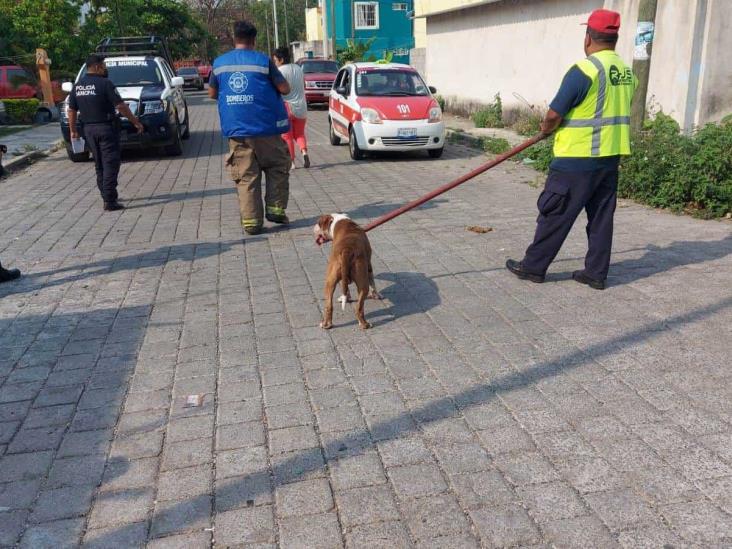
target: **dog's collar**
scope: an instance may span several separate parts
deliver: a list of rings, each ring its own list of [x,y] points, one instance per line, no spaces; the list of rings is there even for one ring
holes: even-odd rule
[[[343,214],[333,214],[332,216],[333,220],[330,226],[329,232],[329,236],[330,240],[333,240],[334,236],[334,231],[336,223],[337,223],[342,220],[346,219],[350,219],[347,215]]]

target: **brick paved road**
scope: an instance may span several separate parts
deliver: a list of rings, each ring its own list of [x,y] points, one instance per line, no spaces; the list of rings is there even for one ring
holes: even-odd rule
[[[371,233],[383,303],[367,303],[374,330],[359,332],[351,312],[337,313],[334,331],[317,329],[325,256],[313,243],[309,228],[318,214],[343,209],[364,222],[480,162],[473,151],[452,147],[441,160],[383,158],[358,164],[349,161],[346,149],[327,146],[324,112],[311,113],[312,169],[296,169],[292,178],[291,229],[242,239],[234,193],[222,171],[222,150],[213,104],[193,99],[194,131],[181,159],[132,154],[122,168],[120,192],[130,207],[122,213],[102,213],[90,164],[72,164],[59,154],[0,183],[0,259],[27,272],[21,282],[0,286],[0,545],[31,547],[187,547],[428,547],[523,546],[594,547],[729,546],[732,542],[732,389],[729,357],[732,343],[732,226],[659,213],[631,205],[619,209],[611,289],[597,293],[568,280],[584,251],[582,227],[576,229],[544,286],[517,281],[501,268],[507,256],[519,257],[531,236],[537,190],[523,183],[538,176],[516,164],[499,168],[456,191]],[[463,229],[468,224],[490,225],[495,231],[479,236]],[[202,407],[184,407],[187,395],[204,394]]]

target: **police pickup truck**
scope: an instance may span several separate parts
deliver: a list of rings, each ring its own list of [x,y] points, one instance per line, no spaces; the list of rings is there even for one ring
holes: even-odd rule
[[[182,141],[190,137],[190,126],[187,104],[183,89],[183,78],[175,75],[165,43],[158,37],[142,37],[138,38],[109,38],[102,40],[95,51],[104,56],[109,78],[115,85],[121,97],[144,126],[145,132],[139,135],[127,119],[120,117],[121,132],[120,136],[122,147],[143,149],[157,148],[163,153],[174,156],[182,154]],[[88,150],[74,154],[71,145],[67,111],[68,97],[61,107],[61,130],[69,159],[75,162],[87,161],[90,155]],[[83,65],[77,76],[76,81],[85,74],[87,68]],[[71,92],[73,83],[64,83],[64,91]],[[83,125],[83,112],[79,116]]]

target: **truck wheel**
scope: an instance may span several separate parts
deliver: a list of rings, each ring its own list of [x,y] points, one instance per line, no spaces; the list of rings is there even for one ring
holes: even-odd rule
[[[176,121],[173,142],[165,148],[167,155],[172,156],[180,156],[183,151],[182,147],[181,134],[180,124]]]
[[[444,147],[442,147],[438,149],[429,149],[428,152],[429,157],[435,159],[439,158],[443,155]]]
[[[185,129],[181,136],[182,140],[188,140],[190,137],[190,121],[188,109],[187,105],[186,103],[185,110]]]
[[[74,153],[70,145],[66,143],[65,147],[67,154],[68,158],[73,162],[85,162],[89,161],[90,157],[89,151],[85,151],[81,153]]]

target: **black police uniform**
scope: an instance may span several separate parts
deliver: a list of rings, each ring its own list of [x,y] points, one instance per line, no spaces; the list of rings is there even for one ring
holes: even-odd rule
[[[120,130],[115,106],[122,101],[113,83],[105,76],[87,74],[76,83],[69,97],[69,108],[80,112],[80,118],[86,143],[94,158],[98,187],[105,204],[113,204],[118,200],[117,180],[121,162]]]

